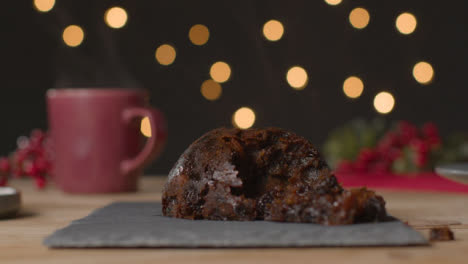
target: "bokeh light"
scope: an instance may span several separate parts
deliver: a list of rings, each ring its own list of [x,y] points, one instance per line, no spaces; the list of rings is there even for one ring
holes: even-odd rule
[[[379,92],[375,97],[373,102],[375,110],[378,112],[382,114],[386,114],[390,113],[393,109],[395,104],[395,100],[392,94],[388,92]]]
[[[289,69],[286,75],[287,82],[288,82],[291,87],[297,90],[301,90],[304,89],[307,84],[308,80],[308,77],[307,73],[304,68],[303,68],[299,66],[294,66]]]
[[[34,6],[38,11],[43,12],[47,12],[53,9],[53,8],[55,4],[55,0],[34,0],[33,2]]]
[[[263,33],[266,39],[272,41],[278,41],[283,36],[284,32],[284,28],[281,22],[280,22],[276,20],[271,20],[267,22],[266,22],[263,27]]]
[[[168,44],[163,44],[156,49],[155,56],[156,60],[162,65],[169,65],[173,63],[176,57],[176,52],[174,47]]]
[[[201,86],[201,93],[204,98],[211,101],[217,100],[221,95],[222,93],[222,88],[220,84],[212,80],[207,80],[203,82]]]
[[[341,3],[343,1],[341,0],[325,0],[326,3],[330,5],[337,5]]]
[[[413,75],[416,81],[422,84],[429,84],[432,80],[434,75],[434,71],[432,65],[427,62],[423,61],[416,63],[413,69]]]
[[[191,42],[195,45],[202,45],[206,44],[209,38],[210,34],[208,28],[204,25],[199,24],[192,26],[189,31],[189,38]]]
[[[147,137],[151,137],[151,127],[150,122],[148,117],[144,117],[141,121],[141,123],[140,130],[143,135]]]
[[[401,14],[397,17],[395,25],[396,25],[397,30],[401,33],[406,35],[409,34],[413,33],[416,28],[417,24],[417,21],[414,15],[406,12]]]
[[[81,27],[80,27],[76,25],[71,25],[67,27],[66,27],[63,32],[62,37],[65,44],[71,47],[75,47],[79,46],[82,42],[84,38],[84,32]]]
[[[344,81],[343,86],[343,91],[347,97],[352,98],[357,98],[361,95],[363,91],[364,85],[361,79],[355,76],[350,76]]]
[[[365,9],[360,7],[354,9],[350,12],[349,19],[350,22],[353,27],[358,29],[362,29],[364,28],[369,24],[370,18],[369,12]]]
[[[211,66],[210,71],[210,75],[212,79],[219,83],[221,83],[225,82],[230,79],[231,73],[231,69],[229,65],[226,62],[218,61]]]
[[[128,17],[127,13],[124,8],[118,7],[114,7],[110,8],[105,12],[104,19],[107,25],[112,28],[122,28],[127,22]]]
[[[233,123],[234,126],[239,128],[242,129],[247,129],[251,127],[252,127],[255,122],[256,117],[254,112],[251,108],[245,107],[240,107],[234,114],[232,119]]]

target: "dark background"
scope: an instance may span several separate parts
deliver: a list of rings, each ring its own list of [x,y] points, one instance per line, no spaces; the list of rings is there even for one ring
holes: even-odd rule
[[[373,97],[381,90],[391,91],[397,100],[394,110],[383,117],[389,121],[403,119],[418,123],[434,121],[444,134],[457,130],[467,130],[468,66],[467,37],[467,1],[374,1],[344,1],[336,6],[331,6],[322,1],[297,0],[285,1],[90,1],[57,1],[53,10],[46,13],[36,12],[31,1],[17,1],[3,1],[2,26],[1,74],[3,82],[0,98],[0,117],[2,121],[0,143],[0,154],[6,155],[15,148],[17,136],[27,135],[32,128],[47,128],[44,96],[47,89],[54,87],[143,87],[151,91],[151,103],[166,114],[169,126],[168,144],[162,156],[148,169],[148,173],[167,173],[181,152],[195,139],[208,130],[221,126],[231,126],[231,116],[240,106],[249,106],[257,113],[255,127],[280,126],[294,131],[320,146],[332,129],[355,117],[373,118],[380,115],[373,109]],[[200,95],[200,84],[209,77],[209,66],[220,60],[228,62],[232,69],[231,79],[223,85],[223,94],[218,101],[208,101]],[[303,91],[292,90],[285,80],[286,70],[293,65],[301,65],[309,73],[309,83]],[[117,30],[109,28],[104,22],[103,15],[108,8],[117,5],[127,9],[129,19],[125,27]],[[77,48],[66,47],[61,38],[63,29],[71,24],[79,24],[85,31],[85,41]],[[412,66],[422,60],[430,62],[435,70],[434,81],[428,85],[417,84],[412,75]],[[355,100],[348,99],[342,92],[343,81],[350,75],[358,75],[365,84],[363,95]],[[416,31],[410,35],[402,35],[395,28],[395,18],[404,11],[412,12],[418,20]],[[277,19],[283,23],[286,32],[279,42],[268,42],[262,35],[263,24],[270,19]],[[155,49],[163,43],[169,43],[177,49],[176,61],[171,66],[161,66],[154,58]],[[366,7],[371,17],[369,25],[363,30],[354,29],[348,21],[349,11],[358,6]],[[210,29],[210,39],[206,45],[196,47],[188,40],[188,31],[193,24],[204,24]]]

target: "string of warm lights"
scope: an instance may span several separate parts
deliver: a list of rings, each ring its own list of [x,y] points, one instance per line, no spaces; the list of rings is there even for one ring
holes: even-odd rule
[[[415,16],[408,12],[404,12],[397,16],[395,23],[395,27],[401,34],[406,35],[412,34],[416,30],[417,24],[417,20]],[[413,68],[413,76],[416,81],[421,84],[428,85],[433,79],[434,71],[431,65],[428,62],[422,61],[415,64]],[[390,92],[380,92],[374,98],[374,107],[376,111],[382,114],[390,113],[393,109],[395,104],[395,98]],[[352,26],[357,29],[363,29],[370,23],[370,14],[364,7],[353,8],[349,16],[349,21]],[[364,85],[358,77],[350,77],[343,83],[343,91],[348,98],[358,98],[362,93]],[[341,0],[325,0],[326,3],[330,5],[337,5],[341,3]]]
[[[231,68],[227,62],[217,61],[210,66],[209,73],[210,79],[205,80],[201,85],[200,90],[201,95],[208,101],[218,100],[222,94],[222,83],[227,82],[231,77]],[[301,66],[296,65],[289,68],[286,73],[286,81],[294,90],[302,90],[306,88],[309,79],[307,71]],[[104,14],[104,21],[110,28],[119,29],[125,26],[128,21],[128,15],[125,9],[117,5],[106,10]],[[255,111],[248,107],[241,107],[232,115],[232,122],[234,126],[243,129],[251,128],[256,120]],[[412,75],[417,82],[424,85],[430,84],[434,76],[434,69],[428,61],[420,61],[413,66]],[[395,17],[395,27],[400,34],[409,35],[415,32],[417,25],[417,18],[409,12],[404,12]],[[65,44],[70,47],[78,47],[84,40],[86,32],[78,25],[69,25],[63,30],[62,37]],[[395,106],[395,98],[389,91],[383,91],[376,94],[373,101],[374,109],[381,114],[389,114]],[[363,30],[369,25],[371,18],[369,11],[363,7],[356,7],[351,10],[348,19],[351,26],[356,29]],[[283,38],[285,31],[283,24],[277,20],[273,19],[268,21],[263,25],[262,32],[266,40],[276,42]],[[360,77],[350,76],[343,81],[343,92],[348,98],[353,99],[359,98],[364,90],[364,84]],[[167,66],[173,64],[176,58],[176,50],[173,45],[165,43],[158,46],[155,52],[155,59],[160,65]],[[210,31],[206,25],[196,24],[189,29],[188,38],[193,45],[202,46],[207,43],[210,37]],[[55,0],[33,0],[33,5],[38,12],[49,12],[55,7]],[[151,136],[151,132],[148,118],[143,118],[141,125],[141,131],[147,137]],[[329,5],[337,7],[343,0],[323,0]]]

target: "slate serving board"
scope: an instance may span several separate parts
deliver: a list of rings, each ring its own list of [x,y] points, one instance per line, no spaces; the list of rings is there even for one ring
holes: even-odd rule
[[[55,248],[133,247],[176,248],[208,248],[287,247],[357,246],[394,246],[427,245],[427,240],[419,233],[398,220],[380,223],[371,223],[340,226],[324,226],[315,224],[299,223],[284,223],[264,221],[225,221],[189,220],[179,219],[162,216],[160,203],[152,202],[117,202],[95,211],[85,218],[74,221],[68,226],[55,232],[44,240],[44,245]]]

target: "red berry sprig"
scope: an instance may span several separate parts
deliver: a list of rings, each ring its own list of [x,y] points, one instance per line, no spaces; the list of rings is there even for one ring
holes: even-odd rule
[[[37,187],[41,189],[45,187],[47,178],[51,173],[52,167],[52,153],[50,143],[47,134],[40,130],[37,129],[32,131],[29,138],[24,137],[20,137],[17,143],[18,147],[16,151],[11,154],[9,158],[3,157],[0,158],[0,186],[6,184],[9,176],[20,177],[27,176],[34,179]]]
[[[343,161],[338,164],[337,173],[356,173],[379,172],[391,172],[395,164],[403,158],[407,152],[411,153],[409,162],[418,170],[423,170],[427,168],[431,156],[431,152],[440,147],[441,141],[437,127],[432,123],[427,123],[420,129],[408,122],[404,121],[398,123],[397,129],[388,132],[379,140],[375,147],[363,149],[359,152],[358,157],[353,161]]]

